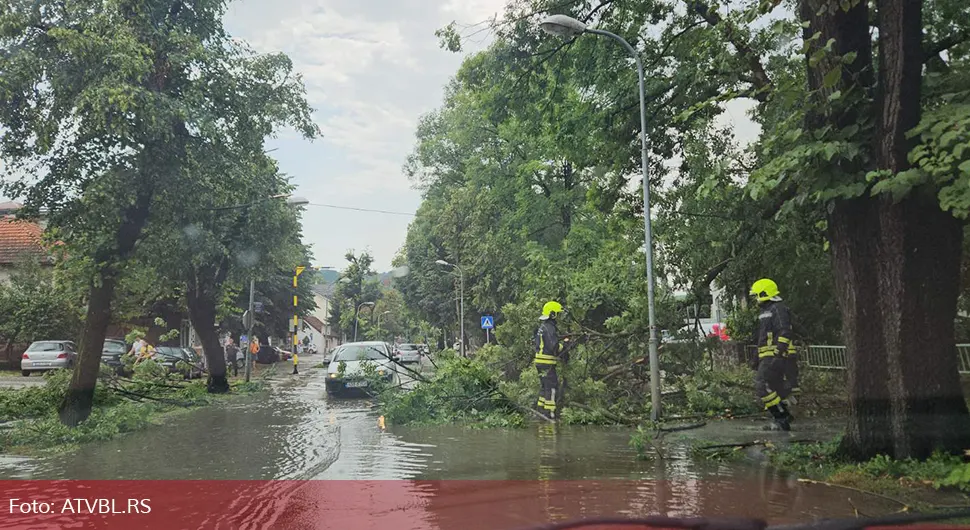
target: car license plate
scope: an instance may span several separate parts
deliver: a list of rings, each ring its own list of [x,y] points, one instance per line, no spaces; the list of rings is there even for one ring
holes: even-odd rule
[[[39,367],[47,367],[51,366],[51,363],[47,362],[33,362],[34,366]]]
[[[368,383],[367,381],[349,381],[344,385],[348,388],[354,388],[365,387],[369,384]]]

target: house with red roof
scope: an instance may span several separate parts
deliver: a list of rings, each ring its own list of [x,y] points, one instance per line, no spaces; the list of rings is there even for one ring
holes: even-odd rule
[[[44,228],[44,220],[36,221],[17,219],[16,212],[23,206],[15,202],[0,203],[0,283],[8,280],[15,266],[25,260],[34,261],[42,265],[50,266],[53,262],[50,258],[50,254],[41,241]]]

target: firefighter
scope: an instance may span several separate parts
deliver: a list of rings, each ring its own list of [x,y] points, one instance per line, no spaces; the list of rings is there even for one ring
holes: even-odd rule
[[[750,293],[758,302],[760,307],[755,342],[757,346],[758,361],[755,382],[755,391],[767,410],[772,415],[775,425],[782,430],[789,431],[792,418],[786,400],[789,396],[791,388],[784,381],[789,362],[789,352],[794,353],[791,343],[792,333],[789,310],[782,300],[776,283],[769,279],[760,279],[753,284]]]
[[[539,327],[535,335],[534,345],[536,353],[533,361],[538,371],[540,382],[540,392],[537,403],[538,412],[548,419],[554,420],[556,416],[556,400],[559,387],[559,379],[557,371],[557,367],[564,349],[560,342],[556,322],[557,317],[564,312],[562,305],[555,301],[548,301],[543,307]]]

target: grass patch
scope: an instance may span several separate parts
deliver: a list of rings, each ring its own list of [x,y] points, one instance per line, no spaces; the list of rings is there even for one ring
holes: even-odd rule
[[[862,463],[850,462],[842,458],[837,451],[839,439],[827,442],[813,444],[791,445],[768,449],[767,454],[770,462],[781,469],[793,472],[805,478],[891,497],[905,505],[927,509],[937,508],[935,501],[940,492],[949,492],[948,499],[957,500],[959,504],[969,506],[965,493],[970,493],[970,465],[959,456],[937,452],[925,461],[911,459],[897,460],[881,455]]]
[[[28,455],[69,450],[81,444],[108,440],[118,435],[139,430],[158,423],[168,415],[213,403],[232,395],[247,394],[261,391],[266,386],[261,382],[235,381],[231,383],[232,393],[220,395],[207,394],[205,380],[186,382],[179,376],[172,376],[158,366],[147,362],[137,367],[131,380],[120,380],[107,369],[102,372],[95,394],[92,412],[89,418],[74,428],[61,425],[57,415],[57,409],[66,393],[71,374],[67,369],[47,372],[44,386],[0,391],[0,453]]]

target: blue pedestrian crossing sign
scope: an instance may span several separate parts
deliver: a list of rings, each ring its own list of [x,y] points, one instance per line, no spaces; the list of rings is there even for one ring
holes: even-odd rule
[[[493,316],[481,316],[481,328],[487,330],[494,329],[494,320]]]

